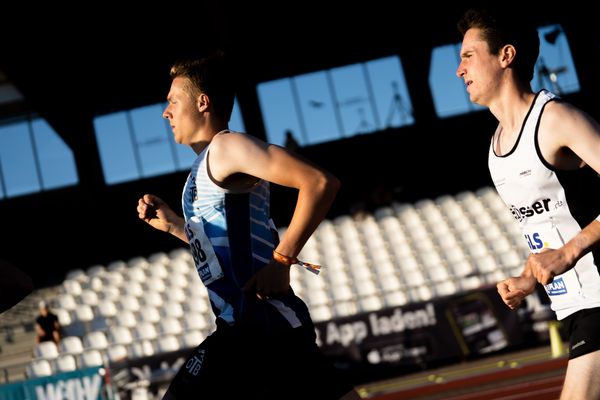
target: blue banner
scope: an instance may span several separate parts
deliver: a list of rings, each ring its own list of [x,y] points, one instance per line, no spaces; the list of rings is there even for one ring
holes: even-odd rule
[[[0,400],[107,400],[104,391],[104,369],[100,367],[94,367],[76,371],[22,381],[4,385],[0,385]]]

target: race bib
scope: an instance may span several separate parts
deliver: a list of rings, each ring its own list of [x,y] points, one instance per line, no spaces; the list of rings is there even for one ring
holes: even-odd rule
[[[545,249],[557,249],[563,246],[564,242],[562,237],[556,228],[550,226],[546,227],[536,226],[531,229],[524,232],[524,236],[532,253],[538,253]]]
[[[185,228],[185,232],[188,239],[191,251],[194,261],[196,269],[203,283],[207,285],[223,277],[224,275],[212,246],[207,236],[204,231],[203,224],[199,217],[193,216],[186,221]]]

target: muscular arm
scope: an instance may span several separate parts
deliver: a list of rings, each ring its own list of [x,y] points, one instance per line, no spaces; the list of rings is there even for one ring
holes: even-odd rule
[[[326,215],[341,184],[334,176],[278,146],[267,144],[250,136],[236,133],[216,136],[211,146],[209,165],[213,177],[219,181],[226,181],[227,177],[237,173],[242,173],[284,186],[297,189],[298,195],[296,206],[291,221],[285,234],[276,250],[280,253],[292,257],[296,257],[308,239]]]
[[[275,145],[270,145],[247,135],[235,133],[216,136],[211,145],[209,167],[214,179],[220,182],[227,182],[228,178],[236,174],[244,174],[298,190],[298,196],[293,216],[286,232],[275,250],[282,255],[293,258],[297,257],[305,243],[326,215],[334,199],[340,184],[336,177],[325,171]],[[267,265],[255,274],[245,286],[245,290],[255,290],[259,297],[285,294],[289,288],[289,267],[281,265],[279,261],[271,260]]]
[[[600,125],[588,115],[582,111],[566,103],[553,103],[548,104],[541,121],[539,138],[540,148],[545,159],[554,166],[560,169],[576,169],[588,165],[600,174]],[[579,233],[559,249],[552,249],[536,254],[531,255],[528,260],[527,267],[540,283],[545,284],[552,282],[554,276],[563,273],[573,267],[579,259],[594,249],[600,242],[600,219],[598,218],[589,224]]]

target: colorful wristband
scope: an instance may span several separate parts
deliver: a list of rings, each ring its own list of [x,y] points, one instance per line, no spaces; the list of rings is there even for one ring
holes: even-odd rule
[[[274,250],[273,251],[273,260],[283,265],[290,267],[295,264],[298,264],[302,266],[312,273],[319,274],[320,272],[321,266],[316,264],[307,263],[300,260],[294,257],[290,257],[282,254]]]

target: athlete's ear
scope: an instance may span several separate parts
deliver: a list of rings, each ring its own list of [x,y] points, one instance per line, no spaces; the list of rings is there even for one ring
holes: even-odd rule
[[[196,106],[199,112],[207,111],[206,110],[207,108],[210,103],[210,99],[209,98],[205,93],[201,93],[197,98]]]
[[[511,65],[514,61],[517,52],[515,47],[512,45],[508,44],[504,46],[503,46],[501,50],[500,51],[500,62],[502,66],[503,67],[507,67]]]

